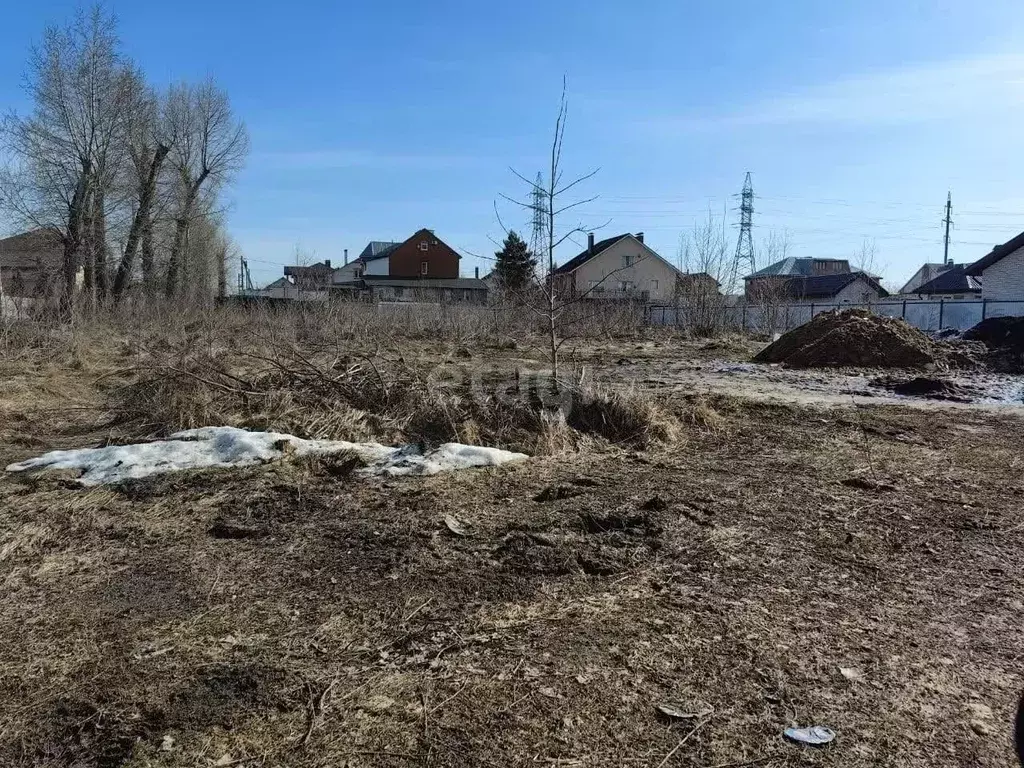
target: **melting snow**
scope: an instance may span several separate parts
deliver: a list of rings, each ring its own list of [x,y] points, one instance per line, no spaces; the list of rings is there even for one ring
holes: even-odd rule
[[[448,443],[424,454],[414,446],[390,447],[374,443],[352,443],[341,441],[305,440],[284,433],[255,432],[229,427],[205,427],[176,433],[166,440],[139,444],[52,452],[6,467],[7,472],[37,471],[51,469],[74,469],[84,471],[79,480],[83,485],[100,485],[180,470],[246,466],[279,459],[287,453],[299,455],[354,453],[367,465],[358,472],[367,475],[431,475],[439,472],[496,465],[526,459],[526,455],[493,448]]]

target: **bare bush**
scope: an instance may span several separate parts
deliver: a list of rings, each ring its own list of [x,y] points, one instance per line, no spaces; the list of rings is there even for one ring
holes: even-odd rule
[[[732,262],[727,242],[724,216],[720,221],[709,211],[706,221],[695,223],[691,232],[681,235],[679,258],[684,275],[678,281],[675,309],[677,324],[696,336],[715,336],[725,327],[725,318],[728,299],[721,291],[721,287],[729,282]]]

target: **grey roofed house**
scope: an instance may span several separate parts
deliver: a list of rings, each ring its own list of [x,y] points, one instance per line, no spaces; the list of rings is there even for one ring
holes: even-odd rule
[[[966,268],[967,274],[973,276],[979,276],[988,268],[1020,249],[1024,248],[1024,231],[1020,234],[1003,244],[997,246],[986,256],[970,265]]]
[[[980,279],[967,273],[968,265],[952,265],[931,280],[917,287],[912,293],[921,295],[982,293],[982,285]]]
[[[792,299],[827,299],[836,298],[844,289],[861,280],[881,298],[888,296],[888,292],[871,276],[863,272],[850,272],[837,274],[796,277],[789,279],[783,284],[785,295]]]
[[[780,276],[807,277],[818,275],[848,274],[852,272],[848,259],[826,259],[810,257],[788,257],[767,266],[745,277],[746,280],[764,277]]]
[[[993,248],[991,252],[966,268],[966,274],[973,277],[980,277],[982,281],[982,298],[986,300],[1024,302],[1024,231],[1008,241]]]
[[[401,242],[381,241],[370,241],[356,259],[364,262],[386,257],[401,245]]]
[[[605,250],[624,238],[631,236],[631,233],[625,233],[593,243],[593,247],[589,247],[565,263],[554,270],[554,274],[567,274],[572,272],[588,261],[598,256]],[[641,235],[640,241],[643,242]]]

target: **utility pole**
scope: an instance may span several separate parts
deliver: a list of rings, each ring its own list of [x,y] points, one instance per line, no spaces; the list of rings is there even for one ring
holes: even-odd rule
[[[739,286],[742,273],[752,274],[756,271],[755,256],[752,235],[752,228],[754,208],[753,202],[754,196],[750,172],[747,171],[741,197],[740,216],[740,230],[735,257],[733,263],[728,290],[733,291]]]
[[[942,222],[945,224],[944,251],[944,260],[943,264],[949,264],[949,258],[950,234],[950,228],[952,224],[952,214],[951,191],[947,194],[947,201],[945,211],[946,215]]]

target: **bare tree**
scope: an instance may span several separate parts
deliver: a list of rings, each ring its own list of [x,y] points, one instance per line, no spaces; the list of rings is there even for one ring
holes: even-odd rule
[[[566,228],[563,223],[564,214],[596,200],[597,196],[567,201],[566,194],[598,173],[596,169],[567,181],[562,166],[562,155],[568,110],[566,83],[563,77],[563,88],[551,146],[547,181],[541,175],[533,182],[514,169],[509,170],[530,188],[530,202],[523,202],[503,195],[504,199],[542,217],[545,222],[545,234],[546,238],[538,265],[542,273],[536,276],[537,295],[541,297],[540,305],[526,305],[542,317],[546,332],[552,385],[556,392],[561,389],[559,352],[566,339],[560,337],[565,322],[584,322],[585,317],[566,318],[567,310],[584,299],[619,270],[614,270],[584,292],[576,292],[556,273],[555,250],[575,235],[587,234],[596,228],[585,228],[581,222]],[[502,222],[501,227],[508,233],[508,229]]]
[[[134,275],[136,257],[142,243],[142,275],[144,289],[149,290],[152,286],[154,269],[152,236],[154,207],[157,199],[158,187],[165,161],[171,148],[163,120],[160,99],[146,83],[141,72],[133,71],[126,74],[127,104],[123,114],[123,138],[130,161],[126,184],[133,190],[134,211],[115,277],[112,293],[115,303],[123,297]]]
[[[790,278],[785,276],[766,275],[746,282],[745,295],[747,305],[754,307],[759,323],[760,329],[763,333],[772,334],[780,327],[780,316],[789,297],[789,286]],[[759,249],[764,255],[764,261],[769,266],[788,258],[791,247],[790,235],[786,230],[778,231],[772,230]]]
[[[244,124],[234,118],[227,95],[209,80],[198,86],[180,85],[172,88],[167,101],[166,112],[171,144],[170,161],[175,177],[175,192],[174,235],[167,266],[165,293],[170,298],[181,292],[182,269],[188,229],[202,208],[204,194],[207,202],[206,210],[210,210],[217,191],[240,169],[248,152],[249,142]]]
[[[105,237],[105,193],[115,172],[119,115],[124,104],[123,67],[114,30],[116,23],[97,6],[88,13],[80,13],[66,28],[48,27],[41,45],[32,50],[26,88],[34,104],[31,116],[8,115],[4,123],[3,138],[13,160],[3,175],[3,202],[19,224],[51,232],[60,239],[63,249],[60,305],[63,316],[70,316],[79,267],[85,267],[86,286],[92,296],[106,288],[105,249],[96,240]]]
[[[874,279],[882,283],[883,273],[888,270],[888,265],[881,262],[875,240],[865,238],[860,247],[850,260],[854,270],[862,272]]]
[[[731,278],[732,261],[726,236],[724,215],[719,222],[710,210],[705,220],[694,224],[692,231],[681,236],[679,256],[680,268],[684,274],[679,278],[676,296],[676,320],[697,335],[713,335],[720,330],[724,322],[727,303],[727,298],[721,291],[721,286],[726,285]]]

